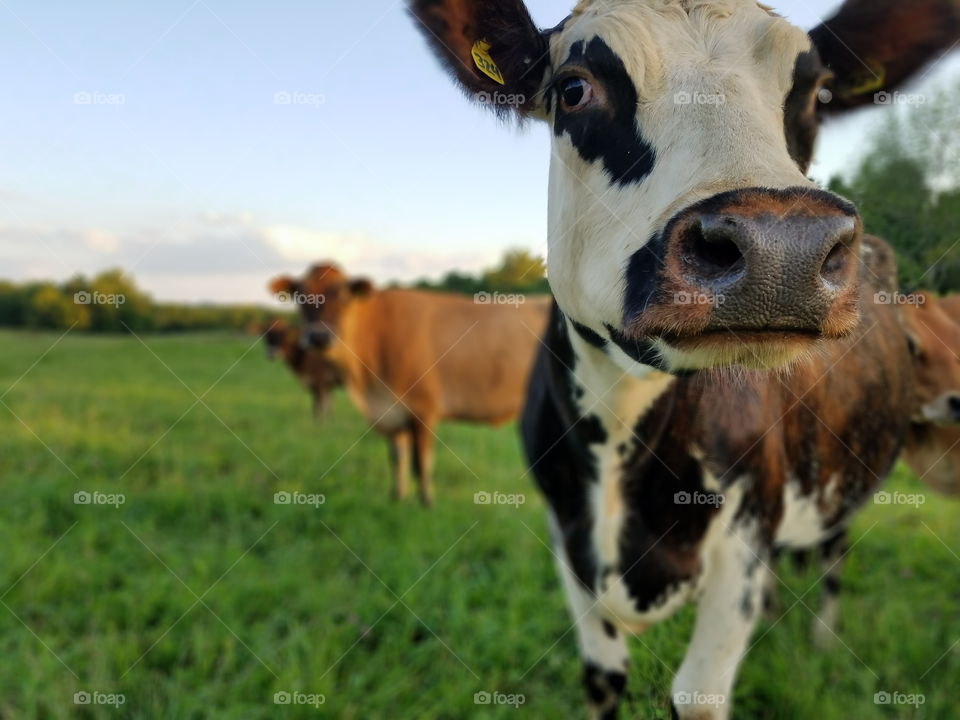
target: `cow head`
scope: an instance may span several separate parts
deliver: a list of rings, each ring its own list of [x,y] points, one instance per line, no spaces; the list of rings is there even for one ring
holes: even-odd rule
[[[411,12],[450,72],[472,96],[501,113],[544,120],[552,130],[548,267],[551,286],[562,311],[586,340],[610,346],[613,358],[629,371],[647,363],[683,370],[733,364],[769,367],[787,363],[819,339],[850,334],[859,319],[857,268],[861,230],[855,207],[818,189],[804,177],[823,106],[851,107],[871,101],[875,91],[892,88],[956,35],[958,10],[953,0],[920,0],[909,5],[927,9],[921,29],[899,42],[904,29],[876,9],[899,5],[891,0],[850,1],[835,19],[808,35],[753,0],[583,0],[557,29],[537,30],[521,0],[411,0]],[[849,61],[850,52],[871,58],[874,85],[858,84],[841,73],[864,70]],[[847,31],[848,42],[825,41],[834,25]],[[833,97],[820,91],[831,82]]]
[[[273,360],[286,358],[291,350],[296,344],[299,332],[281,319],[276,319],[262,326],[259,331],[265,342],[267,358]]]
[[[286,301],[292,301],[297,305],[303,320],[303,328],[300,335],[300,347],[321,350],[329,348],[341,334],[340,329],[344,316],[356,300],[370,295],[373,291],[373,285],[369,280],[361,278],[350,279],[334,263],[320,263],[309,269],[305,277],[301,279],[285,276],[274,279],[269,286],[270,292]]]
[[[921,302],[904,307],[904,318],[909,342],[914,362],[916,397],[915,421],[922,423],[960,423],[960,324],[947,314],[933,297],[923,292],[914,296]]]

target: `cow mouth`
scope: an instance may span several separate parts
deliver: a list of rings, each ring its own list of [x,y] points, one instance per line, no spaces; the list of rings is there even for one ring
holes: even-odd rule
[[[759,370],[771,370],[787,368],[808,355],[824,336],[819,333],[803,329],[742,330],[726,329],[707,331],[695,334],[673,334],[661,335],[657,344],[668,364],[673,370],[696,370],[732,366],[737,366]]]

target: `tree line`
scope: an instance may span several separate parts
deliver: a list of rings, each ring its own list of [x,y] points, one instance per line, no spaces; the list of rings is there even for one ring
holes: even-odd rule
[[[866,231],[887,240],[897,251],[901,285],[907,289],[925,288],[943,294],[960,291],[960,127],[957,104],[960,82],[955,82],[952,87],[946,87],[921,104],[910,105],[889,116],[885,124],[868,139],[865,155],[850,177],[834,177],[828,185],[831,190],[853,201],[860,209]]]
[[[43,330],[64,330],[69,328],[94,332],[176,332],[206,330],[244,330],[261,326],[270,319],[292,313],[293,307],[285,311],[254,305],[197,305],[158,303],[136,286],[135,281],[119,269],[112,269],[88,278],[78,275],[63,283],[40,281],[17,283],[0,280],[0,327],[13,327]],[[500,265],[475,276],[463,273],[451,273],[438,282],[420,281],[414,286],[423,289],[473,295],[481,292],[522,293],[536,294],[549,292],[542,260],[524,251],[512,251],[507,253]]]

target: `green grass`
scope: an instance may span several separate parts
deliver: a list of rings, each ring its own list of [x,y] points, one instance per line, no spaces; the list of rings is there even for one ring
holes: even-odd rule
[[[135,339],[68,336],[20,379],[58,336],[2,332],[0,336],[0,548],[0,718],[128,717],[133,718],[567,718],[584,716],[575,643],[546,540],[542,503],[524,473],[514,428],[441,427],[436,476],[438,508],[389,501],[385,442],[368,430],[342,394],[336,398],[332,422],[312,423],[308,400],[283,367],[266,362],[252,338],[225,335],[146,337],[147,348]],[[776,625],[762,624],[737,686],[737,717],[778,720],[960,717],[960,534],[960,505],[931,496],[922,508],[872,506],[857,519],[852,538],[861,538],[844,572],[841,643],[827,654],[814,651],[809,631],[819,592],[815,588]],[[679,665],[693,618],[690,609],[635,641],[626,718],[665,718],[671,670]],[[796,573],[783,565],[782,610],[790,608],[816,581],[816,572]],[[476,506],[472,495],[481,489],[527,494],[521,508]],[[876,706],[872,696],[881,689],[926,695],[921,709]],[[123,693],[127,702],[119,709],[74,706],[74,692]],[[274,505],[273,494],[282,490],[325,494],[321,508]],[[294,690],[325,695],[321,708],[274,705],[274,692]],[[479,690],[524,694],[522,709],[474,705]],[[75,491],[124,494],[120,508],[74,504]],[[891,485],[917,492],[917,482],[901,470]]]

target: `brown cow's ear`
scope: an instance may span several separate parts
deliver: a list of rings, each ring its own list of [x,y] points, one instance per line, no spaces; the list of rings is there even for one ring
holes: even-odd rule
[[[278,295],[282,293],[293,293],[297,286],[297,281],[293,278],[289,276],[279,276],[270,281],[268,288],[269,292],[273,295]]]
[[[445,67],[474,100],[488,106],[503,116],[514,110],[523,117],[533,114],[542,106],[542,87],[549,65],[549,48],[546,34],[537,29],[522,0],[409,0],[410,11],[418,26]]]
[[[351,295],[358,297],[364,297],[368,296],[374,292],[374,287],[372,282],[365,278],[359,278],[350,281],[348,285]]]
[[[928,63],[938,59],[960,39],[960,2],[956,0],[847,0],[836,15],[809,33],[824,63],[835,74],[831,101],[820,104],[824,112],[839,112],[871,104],[888,104],[886,95],[900,87]]]

